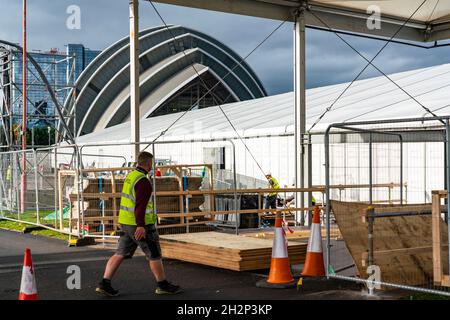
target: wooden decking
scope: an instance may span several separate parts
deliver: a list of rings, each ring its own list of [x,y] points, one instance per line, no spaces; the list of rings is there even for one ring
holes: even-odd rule
[[[203,232],[199,233],[168,235],[160,236],[163,257],[238,271],[265,269],[270,267],[273,240],[240,236],[217,232]],[[307,243],[289,242],[288,251],[291,264],[300,264],[305,262]]]

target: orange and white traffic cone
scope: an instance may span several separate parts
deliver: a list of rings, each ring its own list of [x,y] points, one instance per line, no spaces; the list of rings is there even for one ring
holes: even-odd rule
[[[285,237],[285,233],[282,224],[283,224],[281,214],[280,212],[277,212],[276,215],[274,235],[271,263],[269,277],[266,283],[273,284],[290,284],[294,283],[294,279],[292,275],[288,255],[288,247],[287,242]]]
[[[25,253],[23,267],[21,282],[20,292],[19,296],[19,300],[37,300],[38,298],[36,285],[34,271],[32,263],[31,253],[30,249],[26,248]]]
[[[305,264],[302,272],[302,276],[325,276],[325,270],[323,258],[322,239],[321,233],[320,216],[320,207],[316,206],[314,209],[313,219],[311,227],[311,231],[310,236],[308,243],[306,258]]]

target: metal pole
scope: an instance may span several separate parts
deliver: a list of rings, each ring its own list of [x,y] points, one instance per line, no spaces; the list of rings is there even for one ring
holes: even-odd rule
[[[443,137],[444,143],[444,167],[443,165],[444,172],[444,177],[447,177],[447,172],[448,160],[447,153],[448,155],[447,141],[446,137]],[[448,188],[447,179],[444,179],[444,189],[447,190],[448,190]],[[449,198],[447,197],[448,198],[444,198],[444,201],[447,206]],[[445,215],[445,222],[448,223],[447,219],[447,215]],[[447,134],[447,130],[446,129],[445,135]]]
[[[375,214],[374,207],[370,205],[367,210],[366,213],[366,217],[368,224],[368,266],[370,266],[374,265],[374,253],[373,255],[374,249],[374,224],[375,220],[374,216]],[[373,289],[370,285],[369,290],[369,295],[373,295]]]
[[[308,165],[307,174],[308,188],[312,188],[312,148],[311,135],[308,135],[308,140],[307,159],[308,159],[307,164]],[[308,225],[312,227],[312,210],[308,210]],[[312,192],[308,192],[308,207],[311,208],[312,206]]]
[[[36,218],[37,224],[40,224],[40,220],[39,203],[39,197],[38,178],[38,171],[37,166],[38,168],[37,158],[37,154],[35,150],[33,149],[34,162],[35,188],[35,197],[36,197],[35,201],[37,217]]]
[[[373,251],[374,245],[373,241],[374,235],[373,236],[374,230],[374,223],[375,219],[374,216],[375,212],[374,211],[374,207],[370,206],[369,206],[366,213],[366,216],[368,224],[368,266],[372,266],[374,263]]]
[[[81,219],[81,226],[79,223],[79,235],[84,238],[85,219],[84,200],[84,192],[83,188],[84,184],[84,176],[81,170],[83,166],[83,151],[84,145],[80,148],[77,147],[79,146],[75,146],[75,153],[76,151],[79,155],[80,160],[77,165],[80,186],[79,190],[79,195],[77,196],[77,200],[79,204],[78,206],[79,222]]]
[[[403,175],[403,140],[401,137],[400,146],[400,205],[403,205],[403,190],[404,186]]]
[[[152,179],[153,185],[153,210],[154,214],[157,214],[157,206],[156,191],[157,193],[156,186],[156,177],[155,173],[156,167],[156,158],[155,149],[155,145],[156,144],[152,143],[153,165],[153,175]],[[157,222],[156,220],[156,226],[157,224],[158,220]],[[137,161],[137,158],[136,159]]]
[[[54,196],[55,194],[54,202],[55,222],[54,220],[55,225],[54,225],[56,229],[57,227],[58,205],[59,194],[58,181],[58,166],[57,161],[58,163],[57,153],[57,149],[55,146],[54,151]]]
[[[330,226],[330,221],[331,223],[330,214],[331,210],[330,205],[330,166],[329,143],[329,135],[331,128],[330,126],[326,132],[324,137],[325,151],[325,189],[326,195],[325,193],[326,201],[325,205],[326,213],[326,241],[327,245],[326,246],[326,269],[327,279],[330,275],[330,259],[331,249]]]
[[[130,6],[130,79],[130,88],[131,128],[131,142],[134,143],[133,147],[133,160],[137,162],[137,157],[139,153],[140,132],[139,113],[140,96],[139,77],[139,11],[138,0],[130,0],[129,4]]]
[[[424,193],[423,192],[424,199],[423,203],[427,203],[427,169],[426,171],[427,165],[427,144],[425,141],[423,144],[424,149],[423,158],[423,181],[424,181],[423,185],[423,189]]]
[[[372,173],[373,175],[372,168],[372,164],[373,166],[372,159],[372,133],[369,133],[369,201],[371,205],[373,202],[373,178]]]
[[[304,149],[303,140],[306,129],[306,116],[305,89],[305,19],[304,8],[302,7],[296,12],[294,34],[294,83],[295,105],[295,160],[296,164],[295,168],[296,188],[304,188],[305,176],[305,171],[304,173],[306,159]],[[304,193],[297,193],[295,195],[296,203],[297,207],[304,208]],[[305,225],[305,212],[302,210],[300,224]]]
[[[77,158],[78,160],[76,166],[76,175],[78,178],[76,179],[78,183],[77,186],[77,218],[76,216],[77,223],[77,227],[78,237],[81,238],[83,237],[84,221],[84,203],[81,198],[83,194],[83,174],[81,170],[83,166],[82,151],[75,145],[74,150],[77,154]]]
[[[233,179],[234,199],[235,214],[236,224],[236,235],[239,235],[240,217],[240,215],[238,209],[237,188],[237,182],[236,161],[236,154],[235,145],[230,139],[229,143],[230,142],[232,146],[233,162]],[[259,212],[258,215],[259,217]]]
[[[22,157],[22,174],[21,181],[22,179],[21,188],[21,212],[26,212],[26,192],[27,188],[26,165],[26,157],[27,139],[26,135],[27,127],[27,60],[26,56],[27,50],[27,38],[26,31],[27,33],[26,18],[26,10],[27,4],[26,0],[23,0],[23,40],[22,63],[22,102],[23,108],[22,113],[22,148],[23,152]]]
[[[448,119],[446,121],[446,133],[447,153],[447,161],[446,165],[447,169],[446,179],[447,181],[447,194],[449,190],[448,186],[450,186],[450,166],[448,162],[450,158],[450,123]],[[448,201],[447,202],[447,212],[446,217],[447,221],[449,221],[450,209],[450,201]],[[448,248],[449,254],[449,268],[450,266],[450,235],[448,238],[448,242],[449,246]],[[449,236],[450,234],[450,223],[447,222],[448,234]],[[449,200],[450,195],[448,193],[447,195],[447,199]]]

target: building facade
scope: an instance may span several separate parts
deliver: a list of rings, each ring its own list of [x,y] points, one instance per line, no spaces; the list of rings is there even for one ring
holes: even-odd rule
[[[102,51],[96,50],[92,50],[87,48],[81,44],[68,44],[66,47],[66,54],[70,57],[74,57],[75,68],[75,79],[77,79],[85,69]]]
[[[63,104],[76,80],[89,64],[101,51],[91,50],[80,44],[68,44],[66,47],[66,52],[62,52],[57,49],[53,49],[43,52],[32,52],[30,53],[34,60],[38,63],[50,84],[57,97],[58,101]],[[58,118],[53,101],[51,99],[48,91],[33,65],[28,61],[27,86],[27,107],[28,127],[39,126],[55,126]],[[17,51],[11,51],[11,90],[10,94],[11,116],[12,123],[16,124],[22,122],[22,112],[23,108],[22,97],[22,53]]]

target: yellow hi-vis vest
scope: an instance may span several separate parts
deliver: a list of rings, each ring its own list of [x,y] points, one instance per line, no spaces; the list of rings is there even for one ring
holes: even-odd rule
[[[119,219],[119,224],[130,225],[136,226],[137,225],[134,212],[136,204],[135,184],[142,179],[146,178],[145,174],[137,170],[134,170],[128,174],[124,182],[120,204]],[[153,202],[149,201],[146,208],[145,219],[145,225],[155,224],[157,220],[156,219],[157,217],[153,210]]]
[[[274,183],[271,185],[273,189],[279,189],[280,186],[279,185],[278,181],[274,178],[272,177],[270,180]],[[275,196],[278,194],[276,193],[269,193],[269,197]]]
[[[7,169],[7,173],[6,178],[7,181],[10,181],[12,177],[12,170],[10,164]]]

